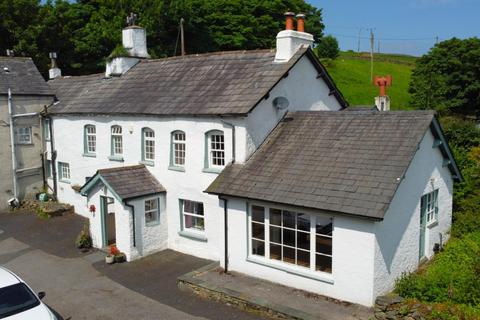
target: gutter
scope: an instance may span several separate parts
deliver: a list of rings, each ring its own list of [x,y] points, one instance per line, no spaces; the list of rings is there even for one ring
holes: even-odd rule
[[[48,106],[45,106],[44,110],[45,118],[45,119],[49,119],[49,128],[48,128],[50,136],[50,141],[51,163],[52,174],[53,186],[53,190],[54,198],[56,201],[57,197],[57,177],[56,164],[56,160],[57,154],[54,148],[53,124],[53,122],[51,116],[49,116],[48,112],[48,108],[53,105],[54,105],[59,102],[54,102]]]

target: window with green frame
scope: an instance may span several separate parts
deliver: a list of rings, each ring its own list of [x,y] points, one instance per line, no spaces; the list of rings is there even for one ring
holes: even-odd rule
[[[421,197],[421,208],[422,212],[426,218],[426,223],[429,224],[433,223],[437,221],[438,221],[438,210],[439,212],[438,203],[438,189],[426,194]]]
[[[94,125],[88,124],[90,125],[85,125],[84,130],[84,154],[92,155],[96,154],[96,128]]]
[[[43,122],[43,126],[44,132],[45,141],[49,141],[51,140],[50,133],[50,128],[51,122],[49,118],[45,118]]]
[[[185,167],[186,143],[186,136],[185,132],[177,130],[171,133],[171,157],[170,162],[171,166],[178,167]]]
[[[225,166],[225,142],[224,135],[223,131],[217,130],[213,130],[206,133],[205,140],[205,168],[220,169]]]
[[[142,128],[142,144],[141,142],[142,148],[142,161],[151,162],[155,161],[155,134],[153,130],[149,128]]]

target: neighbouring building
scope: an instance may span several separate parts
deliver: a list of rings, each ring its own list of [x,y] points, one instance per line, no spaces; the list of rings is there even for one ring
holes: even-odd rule
[[[44,148],[43,140],[48,140],[50,134],[45,131],[40,113],[53,103],[54,94],[39,72],[31,59],[22,57],[0,57],[0,139],[4,144],[1,150],[0,157],[0,210],[4,210],[9,207],[9,200],[16,199],[20,200],[28,193],[37,193],[42,191],[44,186],[44,177],[42,156]]]
[[[106,73],[75,77],[57,77],[49,82],[59,101],[46,113],[54,132],[47,149],[57,153],[56,161],[47,160],[47,166],[53,165],[57,174],[48,178],[51,186],[56,179],[58,198],[75,206],[76,212],[89,218],[94,246],[101,248],[113,243],[132,260],[166,248],[221,262],[225,268],[331,297],[370,306],[376,296],[391,289],[395,278],[405,271],[413,270],[447,240],[451,221],[453,181],[462,179],[433,112],[386,112],[350,108],[325,69],[310,49],[314,37],[301,29],[293,31],[293,14],[287,16],[287,29],[278,33],[276,50],[220,52],[152,60],[148,58],[144,28],[129,26],[123,30],[123,44],[129,54],[109,61]],[[303,27],[303,15],[298,15],[298,25]]]

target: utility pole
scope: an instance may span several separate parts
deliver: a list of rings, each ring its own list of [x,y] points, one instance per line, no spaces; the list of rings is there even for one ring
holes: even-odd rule
[[[439,42],[439,38],[437,35],[435,38],[436,40],[435,44],[438,44]]]
[[[380,53],[380,40],[378,40],[377,45],[378,43],[377,48],[377,53],[381,54]]]
[[[184,33],[184,18],[181,18],[180,21],[181,40],[181,56],[185,56],[185,50]]]
[[[361,36],[362,29],[364,28],[359,28],[358,37],[357,51],[359,54],[360,50]]]
[[[373,84],[373,69],[374,51],[374,37],[373,28],[370,28],[370,49],[371,67],[371,81]]]

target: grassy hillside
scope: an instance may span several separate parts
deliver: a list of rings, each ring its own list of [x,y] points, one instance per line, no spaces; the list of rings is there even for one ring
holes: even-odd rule
[[[370,58],[368,53],[342,52],[336,60],[323,62],[350,105],[374,105],[374,96],[378,95],[378,88],[373,85],[370,80]],[[409,101],[410,97],[408,90],[411,73],[417,58],[410,56],[386,54],[374,54],[374,75],[386,75],[391,74],[393,77],[393,86],[387,89],[388,94],[392,100],[391,106],[393,110],[409,109]]]

